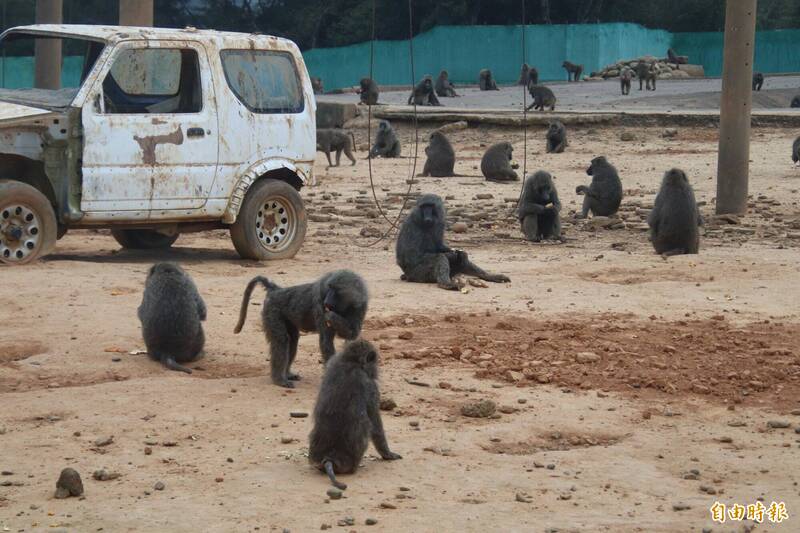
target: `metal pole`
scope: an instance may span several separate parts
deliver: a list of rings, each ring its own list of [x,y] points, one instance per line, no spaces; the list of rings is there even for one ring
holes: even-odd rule
[[[747,211],[750,145],[752,95],[752,81],[755,37],[757,0],[727,0],[724,45],[724,59],[720,116],[720,132],[718,165],[716,214],[741,214]]]
[[[60,39],[35,39],[35,87],[45,89],[57,89],[61,88],[62,44]],[[62,0],[36,0],[36,24],[61,24],[63,20],[62,5]]]
[[[154,0],[119,0],[119,24],[125,26],[153,27],[154,23]]]

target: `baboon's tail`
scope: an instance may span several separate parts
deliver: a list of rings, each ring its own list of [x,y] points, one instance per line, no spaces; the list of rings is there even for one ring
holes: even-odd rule
[[[357,147],[354,135],[352,131],[348,131],[349,134],[351,138],[353,144],[352,145],[352,149],[353,151],[357,151]]]
[[[243,297],[240,313],[239,321],[235,328],[234,333],[238,334],[241,330],[245,322],[247,314],[247,310],[252,292],[257,284],[262,284],[267,291],[279,288],[279,286],[262,276],[257,276],[250,281],[246,287]]]
[[[188,368],[177,363],[172,356],[162,356],[161,359],[162,364],[171,370],[184,372],[188,374],[192,374],[192,370]]]

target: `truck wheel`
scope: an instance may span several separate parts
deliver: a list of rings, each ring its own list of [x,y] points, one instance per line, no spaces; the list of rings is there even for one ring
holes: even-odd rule
[[[307,227],[307,217],[303,202],[298,192],[288,183],[272,179],[262,179],[254,184],[248,192],[237,218],[230,230],[233,243],[240,256],[245,259],[264,260],[284,259],[294,257],[303,244]]]
[[[27,184],[9,180],[0,180],[0,263],[18,265],[30,263],[49,253],[55,246],[57,230],[57,223],[54,210],[48,199],[37,189]]]
[[[151,230],[118,230],[111,230],[112,235],[119,244],[125,249],[142,250],[165,249],[171,247],[178,238],[180,234],[171,235],[167,235]]]

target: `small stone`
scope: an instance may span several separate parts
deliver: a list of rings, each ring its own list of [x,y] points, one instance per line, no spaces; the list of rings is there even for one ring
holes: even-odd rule
[[[96,439],[94,442],[95,446],[100,447],[102,447],[110,445],[113,441],[114,438],[112,434],[112,436],[101,438]]]
[[[635,141],[637,137],[631,132],[627,132],[627,131],[620,134],[620,140],[624,142],[628,142]]]
[[[380,410],[387,411],[392,411],[397,407],[397,403],[391,398],[385,397],[386,398],[381,398],[380,403]]]
[[[413,332],[409,331],[402,331],[398,336],[399,339],[404,340],[411,340],[414,336]]]
[[[525,493],[521,492],[517,492],[515,498],[516,501],[522,503],[532,503],[533,501],[532,497]]]
[[[681,502],[673,504],[672,509],[675,511],[683,511],[691,509],[691,506],[685,503]]]
[[[381,502],[380,507],[386,509],[393,509],[391,510],[397,509],[396,505],[392,504],[394,503],[386,502]]]
[[[576,354],[575,358],[578,363],[583,364],[592,363],[596,362],[600,360],[600,356],[593,352],[580,352]]]
[[[62,471],[56,484],[56,491],[54,497],[57,499],[64,499],[70,497],[77,497],[82,495],[84,490],[81,478],[78,472],[71,468],[65,468]]]
[[[337,523],[340,527],[349,526],[354,526],[355,524],[355,519],[352,517],[345,517],[337,522]]]
[[[728,436],[722,436],[717,439],[719,443],[732,443],[733,441],[732,437]]]
[[[154,486],[154,490],[158,491],[162,491],[165,489],[165,485],[163,482],[159,481],[160,482],[156,482]]]
[[[474,418],[487,418],[496,413],[496,404],[490,400],[480,400],[466,404],[461,407],[461,414],[464,416]]]
[[[147,455],[151,455],[152,453],[152,448],[150,447],[145,447],[144,450],[144,454]]]
[[[122,359],[119,357],[112,357],[111,361],[114,362],[120,362]]]
[[[705,485],[701,485],[699,488],[700,491],[710,495],[716,495],[717,493],[716,489],[710,486]]]
[[[411,427],[415,427],[415,428],[419,427],[419,421],[413,420],[415,421],[410,421],[409,424]]]
[[[465,233],[468,229],[468,225],[464,222],[456,222],[451,226],[451,230],[455,233],[457,234],[461,234]]]
[[[375,525],[379,522],[376,519],[372,518],[368,518],[365,520],[365,524],[369,526],[374,525]]]
[[[307,412],[290,412],[290,417],[293,418],[306,418],[309,416]]]
[[[108,472],[104,469],[99,469],[101,470],[96,470],[93,474],[93,479],[100,481],[108,481],[116,479],[122,476],[121,474],[114,472]]]
[[[215,482],[217,483],[221,483],[224,482],[224,478],[220,476],[219,476],[215,478]]]
[[[494,198],[493,194],[489,193],[480,193],[476,195],[476,199],[481,200],[485,200],[492,199]]]
[[[554,470],[556,466],[554,465],[556,464],[549,464],[545,467],[549,470]]]
[[[284,436],[280,439],[281,444],[289,444],[293,442],[294,440],[292,437]]]
[[[14,472],[12,471],[5,470],[1,472],[0,475],[6,476],[10,476],[14,475]]]
[[[781,420],[771,420],[767,422],[767,426],[770,428],[775,429],[782,429],[789,428],[791,424],[789,422]]]
[[[227,458],[226,460],[228,463],[232,463],[234,462],[233,458],[229,458],[231,457]]]
[[[673,128],[668,128],[663,131],[662,136],[664,138],[673,138],[677,136],[678,134],[678,130]]]
[[[339,489],[335,487],[331,487],[326,492],[328,496],[331,500],[337,500],[341,499],[343,494],[342,490]]]

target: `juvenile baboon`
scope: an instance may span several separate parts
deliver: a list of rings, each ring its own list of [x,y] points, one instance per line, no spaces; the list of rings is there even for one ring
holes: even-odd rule
[[[529,84],[528,89],[533,101],[526,110],[530,110],[531,109],[543,111],[546,107],[550,109],[550,111],[554,111],[557,100],[552,90],[545,86],[541,85],[537,85]]]
[[[699,249],[699,232],[698,227],[702,221],[700,217],[693,190],[688,181],[686,174],[680,169],[674,168],[666,172],[652,210],[648,218],[651,240],[656,252],[665,257],[681,254],[697,254]]]
[[[798,95],[793,98],[790,105],[791,108],[800,108],[800,95]]]
[[[408,100],[408,106],[413,104],[421,106],[440,106],[442,105],[437,98],[432,79],[430,75],[426,75],[414,88]]]
[[[361,104],[372,106],[378,104],[379,94],[379,88],[377,83],[373,79],[365,77],[360,80],[360,88],[358,92],[360,95],[360,100]]]
[[[755,91],[760,91],[764,83],[764,77],[763,73],[759,72],[754,72],[752,80],[752,89]]]
[[[375,142],[369,154],[369,159],[380,156],[388,158],[392,158],[399,157],[401,153],[401,145],[394,130],[388,121],[382,120],[379,125],[376,135]]]
[[[793,142],[792,155],[792,159],[796,166],[800,166],[800,136]]]
[[[180,364],[196,360],[203,350],[205,338],[201,322],[205,320],[207,315],[206,307],[191,277],[179,265],[168,263],[158,263],[151,267],[148,273],[142,302],[138,309],[138,316],[141,322],[144,341],[150,357],[172,370],[192,373],[191,369],[185,367]]]
[[[482,69],[479,73],[479,87],[481,91],[498,90],[499,89],[493,77],[491,70],[487,69]]]
[[[442,70],[439,75],[436,81],[435,88],[436,94],[440,97],[457,97],[460,96],[456,93],[455,88],[451,81],[449,79],[449,74],[447,70]]]
[[[481,171],[487,180],[499,182],[508,181],[515,181],[519,179],[517,174],[511,167],[511,162],[513,154],[513,148],[511,144],[507,142],[500,142],[488,148],[483,157],[481,163]]]
[[[561,232],[560,216],[561,204],[551,174],[545,171],[539,171],[526,178],[522,195],[518,207],[518,218],[520,222],[522,231],[528,241],[538,242],[544,239],[561,240]]]
[[[589,187],[583,185],[576,187],[576,194],[585,195],[580,218],[586,218],[591,210],[593,216],[610,216],[617,213],[623,196],[622,184],[616,168],[603,156],[592,159],[586,174],[593,177]]]
[[[455,154],[454,149],[445,135],[439,131],[435,131],[431,134],[429,144],[425,151],[427,159],[421,176],[444,177],[454,176]]]
[[[670,63],[678,65],[680,61],[677,55],[673,49],[669,47],[667,54],[668,59]]]
[[[579,82],[583,71],[583,65],[575,64],[565,60],[562,64],[563,68],[567,71],[568,77],[568,82],[570,81]]]
[[[325,153],[330,167],[340,165],[340,160],[342,152],[351,160],[353,166],[356,164],[356,158],[353,156],[352,151],[355,145],[355,141],[352,132],[346,130],[336,129],[317,129],[317,150]],[[332,164],[330,154],[332,151],[336,151],[336,165]]]
[[[441,289],[458,290],[460,286],[451,278],[460,274],[477,277],[490,282],[503,283],[511,281],[506,275],[489,273],[470,262],[467,252],[451,249],[446,243],[444,237],[446,217],[444,206],[440,197],[433,194],[425,194],[418,199],[416,205],[404,222],[399,233],[396,245],[396,262],[403,272],[401,279],[411,282],[422,283],[436,283]]]
[[[641,92],[645,86],[647,90],[656,91],[656,84],[657,74],[655,70],[655,66],[642,61],[638,63],[636,70],[636,74],[639,80],[640,88]]]
[[[556,121],[549,124],[546,136],[547,143],[546,148],[546,153],[563,153],[565,149],[569,144],[567,138],[567,133],[564,124],[559,121]]]
[[[251,295],[257,283],[263,285],[267,292],[262,308],[262,324],[270,349],[271,379],[277,385],[293,389],[293,382],[300,377],[290,370],[296,355],[300,331],[318,332],[320,351],[326,363],[335,353],[334,336],[350,340],[359,337],[368,305],[368,294],[366,285],[360,276],[349,270],[338,270],[324,275],[315,282],[282,288],[264,277],[258,276],[251,280],[245,289],[238,323],[234,331],[237,335],[244,325]]]
[[[332,357],[327,363],[314,410],[314,426],[309,437],[309,463],[327,474],[332,484],[343,491],[348,486],[336,480],[336,474],[351,474],[358,468],[370,441],[384,460],[397,460],[403,457],[389,449],[380,414],[380,392],[378,382],[379,357],[376,348],[368,341],[359,339],[346,344],[341,352]]]
[[[324,94],[324,88],[322,79],[318,77],[311,77],[312,88],[315,95]]]
[[[539,75],[538,70],[534,67],[530,67],[528,74],[527,83],[525,84],[528,88],[532,85],[538,85],[539,79]]]
[[[631,88],[633,72],[630,68],[626,67],[620,72],[620,79],[621,89],[622,95],[629,95]]]
[[[521,69],[520,77],[517,83],[519,85],[527,86],[529,78],[530,67],[527,63],[523,63]]]

